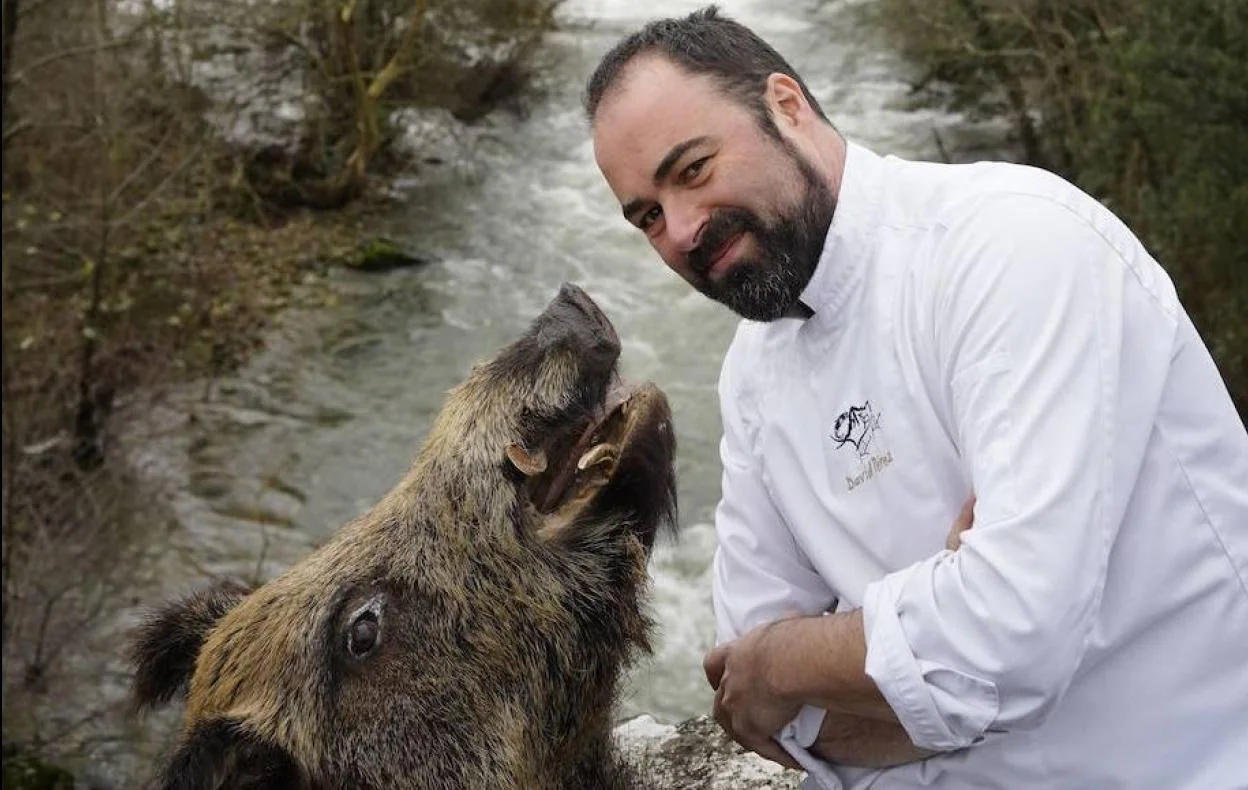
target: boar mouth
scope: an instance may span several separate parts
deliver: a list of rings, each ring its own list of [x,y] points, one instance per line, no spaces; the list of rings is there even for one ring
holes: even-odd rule
[[[670,411],[664,394],[652,382],[639,385],[624,382],[614,375],[602,401],[583,425],[578,425],[546,449],[547,468],[531,478],[530,500],[543,518],[542,532],[557,531],[575,519],[616,476],[622,461],[636,445],[658,441],[666,444],[671,441]]]

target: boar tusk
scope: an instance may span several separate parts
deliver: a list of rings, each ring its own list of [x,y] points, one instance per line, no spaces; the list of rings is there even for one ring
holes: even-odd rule
[[[577,461],[577,470],[584,470],[588,468],[602,463],[606,461],[611,461],[615,460],[618,450],[614,446],[606,443],[602,443],[591,448]]]

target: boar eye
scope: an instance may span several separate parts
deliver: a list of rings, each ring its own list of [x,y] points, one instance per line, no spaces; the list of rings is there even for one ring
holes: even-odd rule
[[[381,641],[381,621],[386,602],[386,594],[376,593],[350,612],[346,634],[345,646],[348,654],[356,660],[365,659],[375,652]]]
[[[375,649],[379,642],[380,634],[380,625],[376,613],[370,610],[366,610],[358,615],[351,624],[348,635],[347,644],[348,652],[357,659],[365,658]]]

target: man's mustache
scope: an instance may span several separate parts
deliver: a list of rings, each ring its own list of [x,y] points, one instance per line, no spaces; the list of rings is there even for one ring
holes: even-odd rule
[[[755,214],[745,209],[722,209],[713,214],[703,232],[698,245],[687,254],[687,263],[690,269],[700,277],[705,278],[711,267],[713,257],[728,240],[741,233],[760,230],[763,226]]]

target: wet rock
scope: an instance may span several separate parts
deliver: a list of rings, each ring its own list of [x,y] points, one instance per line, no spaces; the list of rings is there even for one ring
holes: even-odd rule
[[[509,108],[515,111],[522,111],[523,107],[519,100],[525,86],[530,80],[530,76],[520,63],[512,59],[501,58],[497,59],[483,59],[472,65],[460,79],[457,92],[461,100],[450,111],[457,120],[466,123],[476,123],[500,106]]]
[[[707,716],[693,718],[674,726],[661,724],[648,715],[643,715],[617,726],[616,737],[631,764],[639,769],[645,786],[675,790],[792,790],[798,787],[804,774],[786,769],[743,750],[725,736],[721,728]]]

